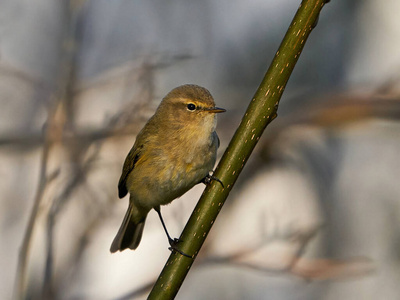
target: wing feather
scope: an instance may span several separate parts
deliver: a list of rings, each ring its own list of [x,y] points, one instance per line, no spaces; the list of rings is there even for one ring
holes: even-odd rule
[[[126,196],[128,192],[127,184],[127,180],[130,173],[131,173],[135,166],[141,155],[141,150],[144,146],[135,147],[135,144],[133,147],[126,158],[124,163],[122,173],[118,184],[118,188],[119,198],[122,198]]]

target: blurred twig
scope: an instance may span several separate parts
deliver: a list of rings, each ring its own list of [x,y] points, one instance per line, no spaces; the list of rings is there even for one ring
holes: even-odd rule
[[[400,119],[400,97],[389,96],[389,97],[374,95],[342,95],[331,97],[331,101],[327,101],[322,104],[312,104],[306,107],[306,111],[302,113],[297,110],[282,118],[280,121],[282,128],[297,124],[303,124],[319,126],[327,128],[341,127],[355,122],[372,118],[396,119]]]
[[[48,172],[47,167],[51,148],[54,142],[62,140],[65,119],[62,115],[62,109],[68,107],[68,100],[74,83],[73,79],[75,75],[74,70],[75,54],[76,46],[73,38],[74,34],[73,30],[75,27],[70,25],[77,13],[69,5],[72,3],[66,3],[66,10],[64,10],[67,15],[64,36],[64,40],[65,44],[63,50],[64,52],[60,64],[61,73],[58,82],[58,89],[53,101],[50,105],[47,125],[45,129],[45,137],[43,147],[41,167],[40,172],[38,189],[31,214],[26,231],[20,253],[15,290],[15,295],[17,299],[23,299],[28,296],[26,294],[27,274],[27,267],[32,236],[38,216],[38,212],[42,201],[47,182],[46,177]],[[45,277],[51,277],[51,269],[49,269],[49,264],[51,267],[52,255],[51,248],[48,243],[47,252],[47,265],[45,269]],[[51,282],[45,280],[43,290],[43,295],[47,295],[47,297],[51,297]]]
[[[75,1],[71,0],[64,11],[66,16],[66,21],[64,37],[64,51],[60,66],[61,73],[59,85],[59,94],[57,95],[59,104],[59,114],[61,115],[59,127],[61,131],[60,136],[63,136],[66,129],[73,132],[74,116],[73,92],[76,84],[77,58],[77,54],[78,42],[76,38],[77,22],[78,17],[82,8],[83,1]],[[53,234],[55,217],[61,205],[61,201],[67,198],[71,192],[72,188],[81,177],[77,175],[68,186],[64,189],[64,193],[57,199],[53,199],[51,203],[50,210],[47,217],[46,259],[42,293],[43,299],[54,299],[53,278],[53,265],[54,249],[53,242],[54,238]],[[61,138],[61,143],[63,142]]]
[[[34,198],[34,202],[30,217],[27,225],[21,248],[19,254],[19,258],[15,284],[14,291],[14,299],[24,299],[25,295],[25,291],[27,283],[27,266],[30,249],[32,235],[37,217],[42,198],[47,182],[46,174],[47,172],[47,166],[50,148],[51,147],[50,143],[47,139],[50,137],[46,133],[46,141],[43,146],[41,158],[41,162],[38,187],[36,194]]]
[[[298,245],[297,250],[291,255],[283,256],[279,258],[273,257],[269,257],[261,258],[258,253],[268,246],[270,241],[264,240],[258,245],[248,248],[243,242],[243,248],[233,253],[223,256],[203,256],[196,264],[197,268],[205,268],[210,266],[221,265],[233,266],[238,268],[250,270],[272,275],[280,275],[287,274],[309,281],[332,280],[340,280],[346,278],[354,278],[367,275],[374,271],[374,266],[371,260],[363,257],[354,257],[340,260],[332,259],[307,259],[301,256],[310,242],[316,235],[320,228],[316,228],[315,230],[303,235],[295,237]],[[153,282],[145,284],[115,299],[122,300],[133,299],[140,296],[148,292],[154,284],[155,280]],[[251,257],[255,255],[257,255],[256,262]]]

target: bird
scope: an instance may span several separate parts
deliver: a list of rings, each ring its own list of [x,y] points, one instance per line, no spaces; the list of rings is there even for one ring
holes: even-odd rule
[[[171,239],[161,213],[161,206],[166,205],[181,196],[197,184],[202,183],[208,184],[212,179],[218,179],[211,175],[217,156],[217,150],[220,144],[216,129],[217,119],[216,114],[225,112],[225,109],[217,107],[211,94],[206,88],[192,84],[185,84],[172,89],[162,100],[153,116],[149,119],[137,136],[134,144],[127,156],[123,165],[122,172],[118,185],[118,197],[123,199],[129,192],[129,205],[121,225],[110,247],[110,252],[113,253],[127,249],[135,250],[140,244],[147,215],[153,209],[157,212],[169,242],[171,251],[176,251],[184,255],[189,256],[177,249],[178,239]]]

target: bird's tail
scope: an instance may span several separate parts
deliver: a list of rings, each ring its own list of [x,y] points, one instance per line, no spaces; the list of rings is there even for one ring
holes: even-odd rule
[[[139,246],[141,239],[144,227],[147,214],[146,214],[141,219],[140,217],[138,222],[134,216],[136,208],[131,200],[129,206],[122,223],[119,229],[117,234],[114,239],[110,248],[110,252],[113,253],[118,251],[122,251],[128,248],[134,250]]]

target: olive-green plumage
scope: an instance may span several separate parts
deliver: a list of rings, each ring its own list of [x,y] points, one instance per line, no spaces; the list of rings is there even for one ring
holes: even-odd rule
[[[123,198],[129,192],[130,196],[128,209],[121,226],[111,246],[110,252],[121,251],[128,248],[136,249],[140,242],[147,214],[153,208],[160,212],[160,205],[165,205],[182,195],[209,175],[215,163],[219,140],[215,131],[216,121],[216,114],[226,110],[216,107],[213,99],[208,90],[196,85],[184,85],[174,89],[165,96],[155,113],[149,120],[137,136],[136,140],[125,161],[118,186],[119,197]]]

